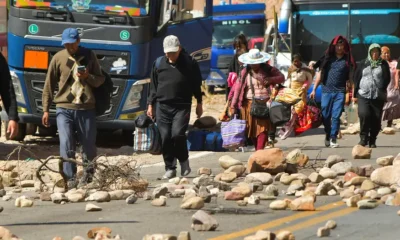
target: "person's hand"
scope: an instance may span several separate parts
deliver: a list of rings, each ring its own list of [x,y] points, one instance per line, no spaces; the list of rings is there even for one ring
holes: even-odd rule
[[[310,61],[309,65],[307,66],[311,69],[313,69],[314,66],[316,62],[314,61]]]
[[[399,90],[399,85],[398,84],[394,86],[394,88],[395,90]]]
[[[154,119],[155,115],[154,117],[153,110],[153,106],[151,105],[149,105],[147,111],[147,116],[148,116],[153,119]]]
[[[79,72],[78,70],[77,75],[80,80],[85,80],[89,77],[89,73],[87,68],[84,72]]]
[[[196,112],[197,118],[200,118],[203,114],[203,109],[202,104],[200,104],[198,103],[196,108]]]
[[[353,103],[357,103],[358,99],[354,97],[353,96],[352,101]]]
[[[10,120],[8,124],[7,133],[8,135],[9,133],[9,138],[12,139],[18,134],[18,123],[14,120]]]
[[[312,99],[315,99],[315,93],[316,95],[315,90],[313,90],[310,95],[311,100]]]
[[[42,119],[42,122],[43,126],[48,127],[50,127],[49,120],[49,112],[44,112]]]

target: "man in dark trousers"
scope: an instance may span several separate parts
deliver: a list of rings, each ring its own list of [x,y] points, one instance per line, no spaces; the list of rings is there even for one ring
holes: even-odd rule
[[[95,105],[96,101],[93,90],[103,84],[105,80],[95,53],[88,49],[79,46],[80,42],[80,38],[78,30],[74,28],[68,28],[63,31],[62,38],[62,44],[65,48],[55,54],[50,63],[47,74],[42,98],[44,113],[42,119],[42,124],[49,128],[49,110],[53,101],[56,105],[56,118],[60,141],[60,156],[65,159],[75,159],[76,147],[75,131],[82,148],[83,152],[82,156],[84,165],[84,171],[83,176],[80,180],[79,185],[82,186],[92,181],[95,169],[91,161],[97,156],[96,141],[96,112]],[[77,187],[78,183],[76,176],[77,168],[75,164],[64,162],[63,168],[65,174],[68,179],[68,185],[69,189]],[[53,93],[58,86],[58,90],[56,94]]]
[[[189,164],[189,155],[187,145],[186,132],[189,124],[192,100],[192,96],[195,96],[197,103],[196,113],[198,118],[202,115],[203,111],[202,104],[202,94],[201,89],[202,77],[198,64],[180,45],[179,39],[175,36],[171,35],[165,38],[163,44],[165,55],[154,62],[151,74],[150,94],[148,100],[148,108],[147,115],[156,120],[161,135],[163,155],[166,172],[163,177],[164,180],[176,177],[176,158],[180,163],[182,176],[187,176],[191,171]]]
[[[8,123],[7,133],[10,139],[14,138],[18,133],[18,123],[19,117],[18,119],[17,104],[16,97],[13,86],[9,68],[6,60],[4,56],[0,52],[0,94],[3,105],[5,109],[4,109],[8,115],[9,122]]]
[[[351,53],[350,43],[344,37],[339,35],[334,38],[328,48],[324,56],[312,67],[315,69],[319,68],[320,69],[310,97],[315,98],[316,90],[320,83],[322,83],[322,98],[321,105],[323,118],[323,122],[326,135],[325,138],[325,146],[327,147],[336,148],[340,146],[337,142],[337,137],[340,130],[340,117],[343,111],[345,102],[346,83],[351,80],[354,71],[356,67],[356,64]]]

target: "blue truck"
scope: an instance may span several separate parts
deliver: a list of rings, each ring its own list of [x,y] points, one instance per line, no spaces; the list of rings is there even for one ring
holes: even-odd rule
[[[290,27],[291,35],[291,45],[292,53],[300,53],[305,62],[314,61],[320,59],[324,52],[328,47],[332,39],[337,35],[345,36],[351,44],[352,54],[357,62],[367,57],[368,47],[371,43],[377,43],[383,46],[388,46],[391,50],[391,55],[396,58],[400,55],[400,39],[399,35],[400,23],[400,2],[397,0],[333,0],[329,1],[319,0],[284,0],[281,10],[281,15],[279,21],[279,30],[286,34]],[[321,86],[317,90],[317,97],[320,102],[321,96]],[[313,86],[312,85],[308,92],[310,93]]]
[[[42,130],[41,119],[43,113],[42,102],[42,94],[48,65],[55,53],[63,48],[61,44],[61,34],[64,29],[70,27],[77,28],[81,34],[81,45],[95,51],[102,69],[110,75],[114,85],[110,108],[101,116],[96,117],[98,129],[113,130],[121,129],[130,136],[134,128],[133,120],[147,108],[146,104],[150,81],[149,76],[154,60],[159,56],[164,54],[162,50],[162,42],[164,37],[171,34],[178,36],[183,46],[199,63],[204,79],[209,75],[211,51],[213,0],[70,0],[52,0],[48,1],[34,0],[7,0],[9,4],[8,17],[8,61],[17,98],[20,121],[20,131],[17,139],[22,141],[26,134],[32,134],[37,125]],[[55,107],[53,104],[50,111],[52,129],[56,132]],[[7,115],[3,110],[1,117],[3,121],[7,121]]]
[[[265,13],[265,4],[261,3],[251,3],[247,4],[235,4],[215,5],[213,8],[213,29],[212,42],[211,65],[211,71],[206,80],[206,85],[211,93],[215,86],[225,86],[228,72],[228,68],[234,54],[234,50],[232,45],[234,37],[241,33],[245,34],[248,38],[261,37],[264,35],[265,24],[266,20]]]

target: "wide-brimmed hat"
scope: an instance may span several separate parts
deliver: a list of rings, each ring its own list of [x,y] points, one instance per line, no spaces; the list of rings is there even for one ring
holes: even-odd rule
[[[243,63],[246,64],[259,64],[264,63],[271,59],[271,57],[268,53],[264,52],[261,52],[257,49],[252,49],[247,53],[245,53],[239,56],[238,60]]]

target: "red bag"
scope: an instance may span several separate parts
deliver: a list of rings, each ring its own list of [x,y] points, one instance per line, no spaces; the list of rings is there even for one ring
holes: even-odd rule
[[[302,112],[298,114],[297,126],[295,129],[295,134],[296,136],[312,128],[318,128],[322,123],[322,117],[321,110],[315,102],[316,101],[309,101],[306,106]]]

